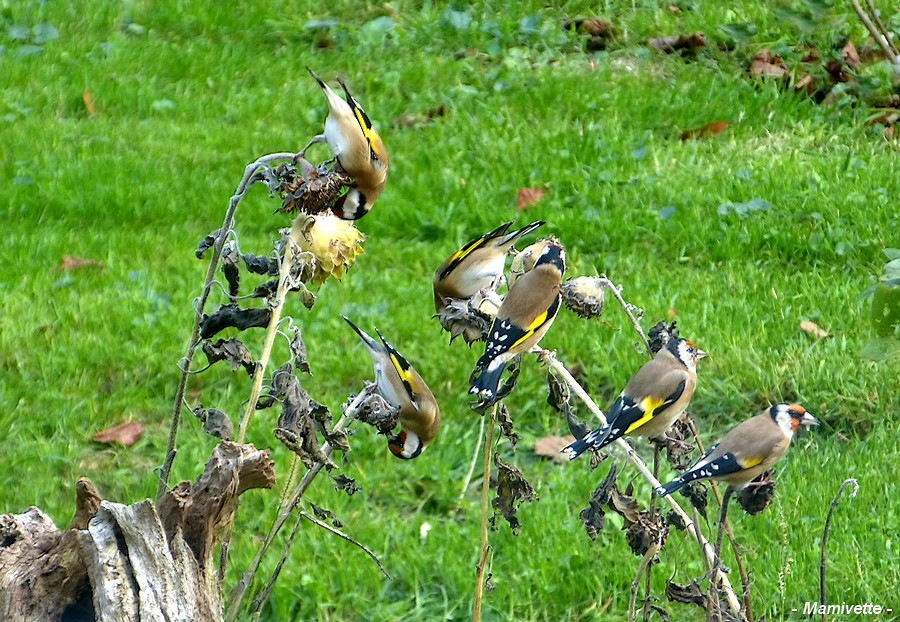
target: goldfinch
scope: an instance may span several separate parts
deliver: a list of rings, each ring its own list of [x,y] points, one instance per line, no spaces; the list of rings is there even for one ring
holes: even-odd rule
[[[327,142],[342,168],[354,181],[348,192],[339,199],[333,209],[335,215],[348,220],[355,220],[367,215],[383,190],[389,170],[389,156],[382,140],[364,110],[350,93],[345,84],[339,80],[347,101],[343,100],[309,68],[307,69],[324,91],[329,109],[323,134],[313,138],[301,154],[311,145],[320,142]]]
[[[469,242],[444,261],[434,274],[433,283],[435,310],[439,313],[447,304],[446,299],[470,299],[483,289],[491,287],[502,277],[505,266],[506,257],[510,249],[519,239],[543,225],[545,221],[537,221],[517,230],[507,234],[512,222],[505,223],[496,229]]]
[[[624,435],[631,435],[652,438],[664,437],[666,432],[687,407],[696,388],[696,364],[707,354],[685,339],[672,339],[632,377],[609,411],[607,423],[562,450],[563,455],[573,460],[590,448],[601,449]]]
[[[711,478],[724,481],[737,488],[744,488],[754,479],[766,471],[786,454],[794,434],[800,427],[818,425],[818,421],[799,404],[777,404],[738,425],[729,432],[701,458],[678,478],[656,489],[657,494],[662,497],[671,494],[689,483],[700,479]]]
[[[559,243],[552,243],[547,245],[531,269],[511,287],[498,310],[491,326],[485,352],[477,362],[472,375],[470,394],[476,394],[482,403],[493,404],[498,398],[498,389],[503,370],[512,359],[536,345],[552,325],[560,306],[560,288],[565,268],[565,251]]]
[[[439,431],[441,420],[438,404],[434,396],[422,378],[403,356],[386,341],[380,332],[375,329],[382,343],[376,341],[346,317],[341,316],[355,330],[368,350],[374,364],[376,383],[382,396],[394,407],[399,408],[400,432],[389,439],[388,443],[390,451],[397,457],[403,459],[413,459],[420,455],[434,439]]]

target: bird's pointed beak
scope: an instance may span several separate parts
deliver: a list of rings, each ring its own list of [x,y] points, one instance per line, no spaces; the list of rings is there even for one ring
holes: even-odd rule
[[[708,357],[708,353],[700,349],[696,349],[696,359],[699,360],[703,359]]]
[[[800,425],[805,426],[818,426],[820,423],[814,416],[807,412],[803,414],[800,420]]]

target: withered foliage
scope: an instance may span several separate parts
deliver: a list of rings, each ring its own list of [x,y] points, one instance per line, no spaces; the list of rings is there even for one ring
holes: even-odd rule
[[[222,271],[228,285],[228,294],[232,299],[238,296],[240,288],[240,278],[239,263],[240,255],[235,243],[233,241],[225,243],[221,260]]]
[[[310,469],[317,464],[324,464],[328,470],[336,466],[324,452],[318,438],[319,433],[337,450],[349,451],[349,444],[346,434],[342,431],[334,432],[330,430],[332,418],[327,408],[313,399],[301,386],[291,363],[287,363],[274,373],[270,397],[282,401],[282,411],[274,435],[292,451],[298,455],[305,466]]]
[[[688,604],[694,604],[705,610],[707,609],[707,593],[701,589],[698,581],[696,579],[687,585],[681,585],[669,580],[666,584],[665,594],[670,601]]]
[[[610,499],[612,489],[615,487],[618,470],[617,464],[613,464],[606,478],[596,487],[591,496],[588,507],[581,511],[579,516],[584,524],[587,534],[591,540],[595,540],[600,531],[602,530],[605,524],[605,507]]]
[[[493,529],[497,529],[496,523],[497,513],[502,514],[509,524],[514,535],[518,535],[521,529],[521,524],[517,516],[518,507],[524,502],[537,501],[539,497],[532,485],[525,479],[523,474],[518,468],[503,461],[497,453],[493,461],[498,469],[497,488],[497,496],[491,501],[495,512],[491,519],[491,525]]]
[[[219,228],[204,237],[200,242],[195,252],[195,254],[198,259],[202,259],[206,252],[215,245],[217,239],[223,230]]]
[[[687,439],[691,439],[693,435],[691,429],[686,420],[686,415],[684,414],[678,418],[670,429],[666,434],[666,440],[662,442],[662,446],[666,451],[667,461],[671,464],[673,468],[679,471],[683,471],[691,465],[692,461],[690,454],[694,451],[694,445],[687,442]],[[655,438],[653,442],[658,442]]]
[[[339,528],[343,527],[343,523],[338,519],[334,513],[311,502],[308,502],[315,516],[320,520],[330,522],[334,527]]]
[[[594,541],[605,524],[605,512],[610,509],[624,518],[623,528],[626,532],[626,541],[636,556],[643,556],[652,545],[657,543],[661,546],[665,543],[668,533],[668,523],[658,512],[642,510],[633,496],[633,488],[630,484],[625,491],[619,490],[616,481],[618,473],[617,465],[613,464],[607,476],[597,487],[592,494],[588,507],[583,510],[579,516],[584,524],[587,535]]]
[[[755,479],[747,486],[738,492],[737,498],[741,506],[747,514],[752,515],[758,514],[767,508],[772,502],[774,498],[776,483],[774,479],[774,470],[770,469]]]
[[[278,262],[273,256],[259,256],[246,253],[242,253],[241,257],[247,270],[251,273],[272,276],[276,276],[279,272],[279,267]]]
[[[249,328],[267,327],[272,314],[269,309],[261,308],[241,309],[237,304],[225,304],[220,306],[218,310],[211,314],[204,316],[201,322],[200,336],[204,339],[209,339],[224,329],[232,327],[241,330],[245,330]]]
[[[217,409],[206,409],[201,406],[191,411],[202,423],[206,432],[212,436],[227,441],[233,440],[233,423],[226,413]]]
[[[210,365],[211,365],[223,360],[228,361],[231,365],[233,372],[242,367],[247,371],[248,375],[252,376],[256,368],[256,363],[252,360],[252,356],[249,350],[244,343],[237,338],[233,337],[228,339],[220,339],[213,343],[208,340],[202,344],[202,350],[206,356]]]
[[[290,350],[294,358],[294,364],[297,370],[308,375],[312,375],[308,359],[307,349],[299,328],[294,328],[294,333],[290,345]]]
[[[705,520],[708,520],[707,512],[708,498],[708,488],[702,482],[692,482],[681,487],[680,494],[688,499],[691,504]]]
[[[349,497],[363,489],[357,485],[355,480],[342,474],[335,476],[332,480],[336,490],[345,492]]]
[[[513,421],[505,403],[500,403],[497,413],[498,422],[500,426],[501,432],[510,442],[511,447],[514,451],[517,444],[520,439],[520,435],[513,430]]]

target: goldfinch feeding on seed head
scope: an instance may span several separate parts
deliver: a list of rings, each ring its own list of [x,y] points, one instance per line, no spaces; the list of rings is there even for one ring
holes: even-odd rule
[[[656,490],[659,496],[669,495],[689,483],[700,479],[711,478],[724,481],[737,488],[744,488],[754,479],[766,471],[786,454],[794,434],[800,427],[818,425],[819,421],[798,404],[777,404],[738,425],[729,432],[701,458],[679,477]]]
[[[516,241],[544,224],[544,221],[536,221],[516,231],[506,233],[513,222],[507,222],[496,229],[470,242],[451,255],[435,272],[433,282],[435,309],[439,313],[446,305],[445,299],[469,299],[476,295],[480,290],[491,287],[503,275],[507,253]]]
[[[343,170],[355,180],[346,194],[339,199],[333,210],[336,215],[348,220],[356,220],[367,214],[384,189],[389,167],[389,157],[382,140],[363,109],[351,94],[343,82],[339,80],[347,101],[342,99],[309,68],[308,70],[325,92],[329,110],[323,134],[313,138],[301,154],[313,144],[324,141],[328,144]]]
[[[590,448],[601,449],[626,434],[651,438],[664,437],[666,432],[687,407],[696,387],[696,363],[707,355],[688,340],[672,339],[660,351],[633,376],[610,410],[606,424],[563,449],[562,454],[572,460]]]
[[[415,459],[434,439],[438,433],[441,421],[439,407],[434,396],[422,378],[400,353],[390,345],[376,328],[381,343],[376,341],[346,317],[341,317],[356,331],[369,352],[374,364],[377,385],[382,396],[395,408],[399,408],[401,431],[389,439],[388,445],[391,452],[400,459]]]
[[[469,392],[478,395],[481,401],[490,404],[497,400],[498,389],[503,370],[512,359],[536,345],[551,326],[560,307],[560,288],[565,267],[565,251],[559,243],[552,243],[547,245],[535,263],[533,268],[518,280],[509,290],[500,307],[490,329],[485,352],[476,364],[473,374],[472,386]]]

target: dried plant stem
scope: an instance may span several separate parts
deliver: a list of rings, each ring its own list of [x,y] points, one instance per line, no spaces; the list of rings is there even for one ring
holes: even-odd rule
[[[461,505],[472,479],[476,467],[482,444],[485,425],[485,417],[481,417],[479,430],[475,447],[468,471],[464,480],[457,503],[457,507]]]
[[[477,567],[474,605],[473,614],[473,622],[480,622],[481,618],[483,594],[485,581],[485,575],[490,548],[488,537],[488,525],[491,463],[493,444],[493,435],[497,410],[500,403],[495,403],[490,411],[484,446],[484,473],[482,485],[481,524],[481,550]]]
[[[742,584],[744,611],[747,622],[754,622],[749,576],[739,545],[734,534],[733,528],[727,517],[724,523],[727,535],[734,554]],[[696,444],[702,455],[706,452],[693,419],[687,415],[686,420]],[[710,480],[713,492],[718,502],[721,506],[723,499],[717,484],[714,480]]]
[[[614,296],[620,304],[632,323],[635,329],[638,333],[649,354],[650,350],[649,342],[644,332],[637,319],[631,311],[632,306],[623,299],[618,286],[605,276],[601,276],[599,279],[600,284],[612,292]]]
[[[240,605],[258,569],[263,557],[292,512],[314,479],[322,469],[325,463],[318,463],[307,472],[296,488],[287,502],[282,505],[281,510],[265,538],[249,568],[242,576],[235,588],[230,601],[226,621],[230,622],[234,621],[238,613]],[[364,392],[360,392],[348,406],[341,417],[332,429],[336,431],[343,429],[347,422],[353,418],[357,409],[364,398]],[[332,452],[331,444],[326,442],[322,447],[322,451],[326,456],[330,456]]]
[[[245,441],[246,435],[259,399],[265,375],[271,355],[275,340],[278,334],[278,328],[287,295],[291,288],[291,271],[293,266],[295,253],[290,248],[291,241],[288,235],[281,241],[284,249],[279,267],[279,280],[275,300],[271,303],[272,309],[271,318],[268,325],[262,352],[256,366],[251,387],[251,393],[242,418],[236,442],[241,444]]]
[[[646,576],[645,597],[643,609],[643,622],[649,622],[651,610],[650,605],[652,582],[652,563],[646,565]],[[654,452],[653,473],[654,477],[658,478],[658,474],[661,449],[659,443],[654,443]],[[655,488],[651,494],[650,507],[651,521],[656,514],[656,508],[657,494]],[[662,547],[658,545],[657,550]]]
[[[709,620],[720,620],[721,616],[718,585],[719,575],[724,579],[724,575],[720,575],[721,562],[721,552],[725,529],[725,523],[727,519],[728,506],[735,490],[732,486],[728,486],[723,497],[716,541],[714,561],[710,577],[710,585],[707,603],[708,608],[707,612]]]
[[[877,15],[877,12],[871,2],[867,2],[874,17],[879,23],[881,30],[875,26],[867,13],[862,8],[857,0],[851,0],[851,3],[858,16],[875,41],[880,46],[892,63],[896,72],[900,72],[900,55],[889,38],[887,32]]]
[[[174,400],[173,411],[164,462],[159,471],[159,482],[157,492],[157,500],[161,499],[168,486],[168,480],[175,457],[177,436],[192,363],[200,340],[200,330],[205,307],[210,295],[218,268],[225,239],[232,229],[237,208],[249,189],[259,168],[267,166],[269,162],[294,158],[294,153],[273,153],[261,157],[246,167],[242,179],[230,201],[223,223],[215,242],[210,260],[210,264],[201,294],[195,305],[195,316],[190,341],[185,355],[178,364],[182,373]]]
[[[573,393],[581,399],[592,413],[602,424],[606,424],[606,417],[593,400],[576,381],[562,363],[558,361],[553,353],[535,347],[531,351],[539,354],[541,359],[549,365],[569,386]],[[716,563],[713,548],[700,531],[696,524],[674,499],[671,494],[664,498],[670,506],[680,517],[687,531],[699,543],[705,557],[710,565]],[[617,446],[625,452],[628,459],[639,471],[653,488],[659,487],[660,483],[640,457],[635,451],[622,437],[615,441]],[[740,604],[726,575],[722,575],[721,579],[723,587],[731,609],[735,615],[740,615]]]
[[[637,594],[640,588],[640,582],[646,570],[648,578],[650,575],[649,569],[652,565],[652,560],[660,549],[659,543],[655,543],[650,546],[640,562],[638,570],[632,584],[628,615],[628,622],[634,622],[635,619]],[[649,588],[646,595],[649,601]],[[645,611],[647,611],[645,604]]]
[[[827,546],[833,514],[839,501],[843,494],[845,489],[852,486],[853,490],[850,494],[851,498],[855,496],[859,489],[859,485],[856,479],[851,478],[844,481],[841,485],[831,504],[826,520],[824,530],[822,542],[820,568],[820,599],[819,603],[823,610],[827,610],[826,587],[827,551]],[[827,622],[827,613],[823,613],[822,618],[823,622]]]

